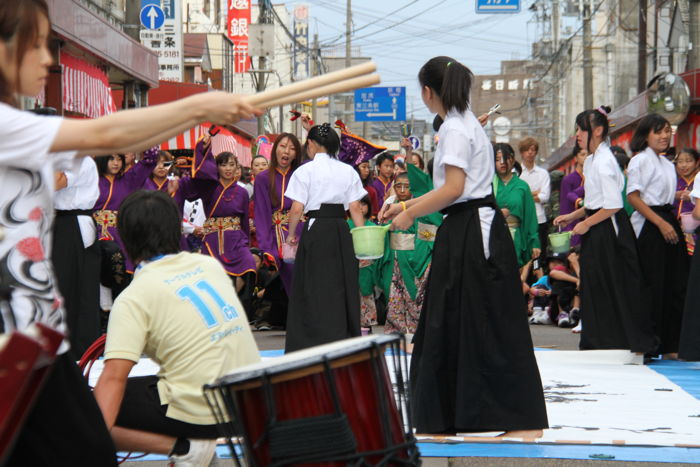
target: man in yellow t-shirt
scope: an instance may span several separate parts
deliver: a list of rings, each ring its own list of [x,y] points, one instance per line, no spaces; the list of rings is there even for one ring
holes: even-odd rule
[[[169,454],[175,465],[207,465],[214,453],[216,439],[220,433],[202,392],[202,386],[230,372],[236,367],[260,361],[259,353],[247,321],[245,312],[225,271],[215,259],[203,255],[179,252],[181,214],[172,199],[163,193],[154,191],[138,191],[124,199],[118,214],[118,228],[129,257],[138,265],[133,281],[118,297],[110,314],[105,353],[105,366],[94,392],[118,449]],[[157,376],[128,378],[129,371],[144,353],[161,366]]]

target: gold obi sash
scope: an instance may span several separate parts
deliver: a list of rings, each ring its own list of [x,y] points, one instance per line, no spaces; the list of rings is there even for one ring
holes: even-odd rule
[[[427,224],[419,222],[418,225],[418,238],[423,241],[434,242],[437,233],[438,227],[432,224]]]
[[[506,216],[506,221],[509,227],[510,228],[514,228],[516,229],[520,227],[520,220],[518,217],[511,215]]]
[[[415,249],[415,239],[416,235],[408,233],[390,232],[390,249],[397,251],[407,251]]]
[[[282,245],[286,240],[285,232],[289,230],[284,227],[289,225],[289,210],[277,210],[272,213],[272,224],[275,231],[275,235],[278,248],[278,252],[280,259],[282,256],[281,251]],[[305,222],[308,220],[308,216],[302,215],[299,222]]]
[[[107,239],[112,240],[112,238],[108,231],[108,227],[117,227],[117,211],[109,210],[99,210],[94,212],[93,212],[92,216],[96,223],[101,226],[100,235],[100,239]]]
[[[218,248],[220,256],[224,254],[224,232],[229,230],[234,231],[241,230],[241,220],[239,216],[233,216],[231,217],[213,217],[206,219],[206,220],[203,226],[204,234],[207,235],[213,232],[217,232],[218,236]]]

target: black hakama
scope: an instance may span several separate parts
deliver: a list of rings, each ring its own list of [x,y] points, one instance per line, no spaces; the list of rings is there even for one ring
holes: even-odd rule
[[[582,237],[580,262],[581,278],[580,290],[582,329],[580,344],[581,350],[604,349],[628,349],[634,352],[653,353],[658,345],[658,340],[654,335],[651,323],[650,290],[642,275],[634,232],[626,212],[621,209],[614,216],[615,224],[612,217],[593,226]],[[597,211],[586,210],[589,216]]]
[[[319,210],[309,211],[306,215],[315,221],[307,223],[301,236],[295,260],[293,281],[288,313],[285,351],[289,352],[360,335],[359,267],[354,252],[351,235],[345,219],[345,210],[341,204],[323,204]]]
[[[688,361],[700,361],[700,249],[696,247],[692,260],[688,281],[684,312],[680,339],[679,352],[679,358]],[[700,228],[695,232],[700,235]]]
[[[658,352],[662,354],[678,352],[684,303],[688,281],[688,276],[690,264],[684,234],[670,204],[665,206],[649,206],[654,212],[671,225],[677,233],[679,240],[675,245],[666,242],[658,228],[649,221],[645,221],[638,239],[638,245],[643,276],[651,290],[651,317],[654,330],[660,341]]]
[[[448,215],[438,230],[423,308],[415,336],[410,375],[414,422],[418,433],[447,433],[542,429],[548,426],[543,390],[530,335],[514,246],[504,218],[492,197],[455,204],[444,210]],[[490,258],[485,259],[478,207],[492,207],[495,211],[489,239]]]
[[[76,355],[80,356],[100,336],[100,313],[99,296],[101,253],[97,240],[89,247],[85,249],[77,216],[86,215],[92,219],[91,211],[65,211],[57,210],[55,219],[52,252],[52,260],[56,275],[58,289],[63,297],[71,346]]]

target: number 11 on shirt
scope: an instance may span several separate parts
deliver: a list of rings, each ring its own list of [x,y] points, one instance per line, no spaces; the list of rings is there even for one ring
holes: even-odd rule
[[[189,301],[196,309],[202,318],[208,329],[217,325],[218,321],[207,304],[203,300],[199,292],[189,285],[179,288],[176,293],[181,299]],[[238,317],[238,314],[233,306],[227,304],[218,292],[205,280],[201,280],[194,284],[196,288],[210,296],[217,305],[226,322]]]

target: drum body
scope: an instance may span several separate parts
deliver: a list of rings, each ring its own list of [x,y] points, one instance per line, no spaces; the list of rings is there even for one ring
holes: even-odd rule
[[[267,466],[271,465],[344,466],[362,459],[365,465],[413,465],[419,461],[414,437],[404,416],[408,408],[402,371],[406,367],[399,362],[398,336],[366,336],[292,353],[277,360],[247,367],[220,380],[216,386],[238,431],[243,434],[248,465]],[[391,360],[394,379],[398,390],[395,398],[390,371],[384,355],[387,347],[398,357]]]

